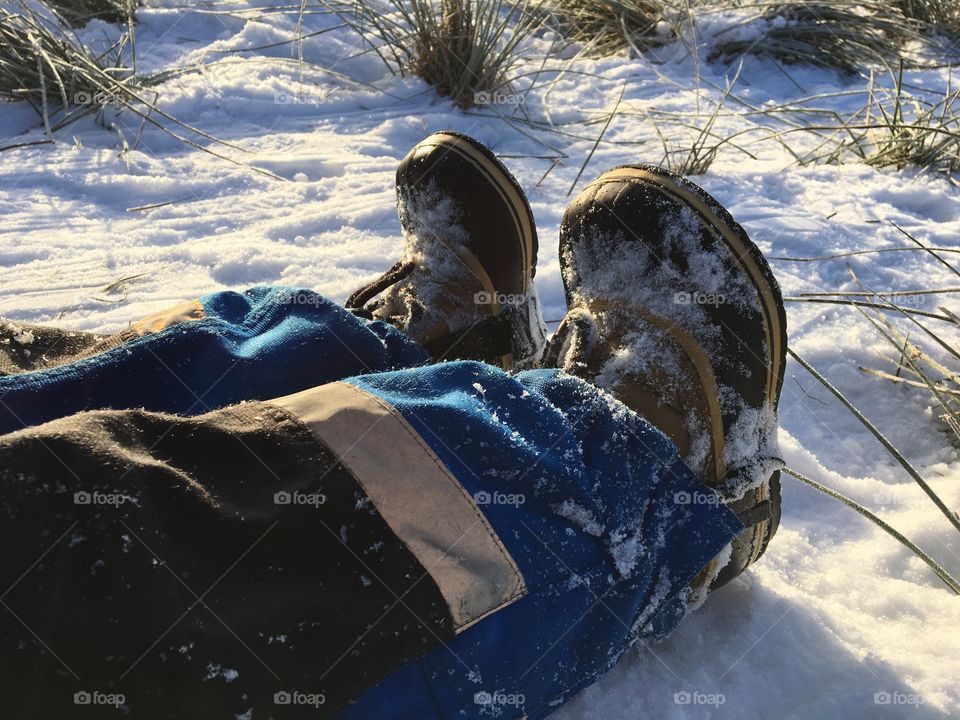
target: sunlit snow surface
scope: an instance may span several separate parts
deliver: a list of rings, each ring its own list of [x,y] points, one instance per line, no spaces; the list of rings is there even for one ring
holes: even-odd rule
[[[122,329],[129,320],[213,290],[271,283],[303,285],[341,300],[396,261],[402,246],[394,205],[393,180],[396,163],[415,142],[436,129],[455,129],[478,138],[502,155],[529,193],[542,241],[537,281],[548,321],[565,311],[556,251],[558,224],[571,187],[625,81],[624,101],[577,186],[614,164],[660,161],[664,150],[649,118],[681,112],[693,126],[705,124],[734,68],[721,63],[697,66],[682,47],[666,50],[664,65],[622,56],[574,63],[547,95],[545,73],[525,101],[530,116],[578,137],[512,124],[488,108],[466,115],[416,81],[396,79],[344,29],[304,41],[305,60],[334,68],[338,77],[305,66],[302,86],[289,46],[249,52],[242,50],[289,40],[297,18],[240,11],[254,5],[238,2],[213,13],[151,3],[139,13],[138,61],[142,71],[219,62],[159,86],[163,110],[246,151],[223,147],[219,151],[287,179],[279,182],[186,146],[128,114],[104,117],[120,128],[132,150],[121,157],[117,134],[85,120],[58,133],[58,143],[0,152],[0,316],[102,332]],[[753,570],[707,600],[666,642],[635,651],[596,685],[555,714],[561,720],[633,720],[643,718],[921,718],[960,714],[960,604],[923,563],[853,511],[785,477],[783,524],[768,553]],[[755,159],[728,147],[700,183],[730,209],[766,253],[773,256],[810,256],[911,244],[890,221],[931,245],[955,246],[960,236],[960,192],[941,179],[851,165],[798,167],[776,142],[747,145]],[[803,370],[790,362],[781,403],[781,444],[788,464],[878,511],[954,574],[960,576],[960,537],[868,433]],[[887,368],[884,341],[849,307],[789,304],[790,345],[820,369],[906,453],[950,507],[960,508],[960,465],[922,393],[861,374],[859,366]],[[813,263],[770,261],[786,294],[857,289],[847,265],[873,290],[957,287],[959,278],[923,252],[894,252]],[[813,102],[849,114],[863,105],[867,81],[794,66],[783,72],[770,61],[750,58],[714,131],[723,136],[768,121],[745,111],[823,93],[860,91]],[[0,146],[43,139],[35,117],[25,105],[0,107]],[[943,93],[948,70],[908,71],[910,85]],[[106,47],[120,31],[96,22],[81,32],[85,39]],[[551,43],[544,37],[525,47],[530,73],[538,68]],[[922,297],[912,307],[958,309],[952,295]],[[305,33],[336,24],[324,15],[307,15]],[[116,280],[142,274],[122,292],[104,290]],[[558,149],[568,158],[547,174]],[[665,135],[683,137],[676,126],[662,125]],[[563,125],[592,117],[600,123]],[[795,134],[798,149],[812,145]]]

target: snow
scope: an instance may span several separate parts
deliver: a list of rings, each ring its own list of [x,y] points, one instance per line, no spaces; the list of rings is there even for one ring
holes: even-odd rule
[[[558,132],[532,128],[506,116],[521,109],[488,106],[465,114],[416,79],[396,79],[343,28],[305,41],[302,77],[288,47],[254,48],[291,39],[295,15],[265,14],[243,0],[221,13],[160,0],[141,10],[137,47],[142,71],[217,62],[159,85],[163,110],[244,150],[221,147],[217,151],[284,178],[275,180],[184,145],[128,114],[113,117],[131,148],[121,153],[117,135],[86,119],[59,132],[57,144],[0,152],[0,315],[15,322],[56,323],[77,330],[116,332],[132,320],[213,290],[274,282],[309,287],[340,300],[391,266],[403,249],[392,195],[395,166],[411,146],[435,129],[454,129],[474,136],[502,155],[529,194],[542,242],[537,280],[546,319],[558,320],[565,310],[556,249],[558,226],[570,190],[625,82],[621,107],[575,188],[609,167],[626,162],[659,162],[663,152],[654,120],[676,149],[696,136],[680,124],[703,126],[738,68],[716,62],[697,65],[680,44],[658,50],[659,59],[615,57],[547,63],[568,72],[543,74],[527,97],[522,111],[553,123]],[[635,718],[941,718],[960,713],[960,603],[918,559],[858,514],[790,478],[784,478],[783,523],[767,554],[752,570],[706,600],[666,642],[632,651],[613,671],[554,715],[557,720],[631,720]],[[956,246],[960,227],[960,192],[944,179],[853,164],[797,166],[778,142],[749,143],[754,159],[727,145],[700,184],[724,204],[770,257],[812,256],[911,245],[892,222],[931,246]],[[956,576],[960,574],[960,538],[871,436],[815,380],[790,361],[780,408],[780,447],[787,464],[879,512]],[[838,306],[789,303],[790,346],[827,376],[909,457],[951,509],[960,507],[960,460],[922,393],[861,374],[858,366],[886,367],[884,342],[854,310]],[[847,114],[863,106],[869,81],[749,57],[716,124],[718,135],[761,129],[739,138],[745,145],[771,127],[768,116],[754,111],[793,102]],[[922,251],[903,251],[808,263],[770,260],[786,294],[855,289],[847,264],[868,287],[884,290],[956,286],[956,276]],[[8,104],[0,109],[0,146],[44,138],[30,109]],[[915,92],[943,93],[950,75],[946,68],[905,72]],[[95,22],[80,35],[106,48],[120,31]],[[955,306],[950,294],[907,298],[920,309]],[[539,67],[551,43],[542,36],[524,50],[531,67]],[[316,13],[305,17],[305,33],[333,26],[334,19]],[[810,148],[814,140],[793,133],[794,149]],[[890,81],[878,73],[875,86],[889,89]],[[548,173],[558,150],[567,157]],[[140,275],[111,291],[112,282]]]
[[[611,539],[610,553],[613,558],[619,574],[621,578],[630,578],[645,550],[642,538],[635,532],[627,536],[619,536]]]
[[[465,243],[467,233],[460,224],[461,211],[458,203],[432,180],[418,187],[405,189],[398,206],[398,215],[409,237],[401,262],[414,264],[414,269],[407,278],[387,288],[378,299],[383,304],[373,311],[373,318],[389,321],[417,339],[432,338],[441,333],[461,331],[484,318],[484,308],[479,303],[463,304],[460,299],[464,290],[483,291],[481,281],[472,274],[466,264],[447,248]]]
[[[239,677],[239,672],[230,668],[225,668],[216,663],[207,663],[207,674],[204,679],[206,681],[214,680],[219,678],[223,680],[227,683],[231,683]]]
[[[584,532],[592,536],[601,537],[604,533],[604,527],[598,523],[592,512],[588,509],[583,507],[571,499],[567,499],[553,508],[554,512],[559,516],[572,522]]]

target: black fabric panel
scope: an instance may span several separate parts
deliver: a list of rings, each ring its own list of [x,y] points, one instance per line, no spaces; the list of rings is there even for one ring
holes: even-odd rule
[[[135,337],[135,333],[129,330],[110,336],[106,336],[78,331],[70,331],[52,327],[24,324],[0,318],[0,376],[4,376],[56,367],[90,355],[105,351]]]
[[[107,707],[74,704],[75,692],[123,694],[129,717],[146,719],[229,718],[327,718],[387,673],[452,637],[452,621],[436,584],[365,499],[355,479],[301,423],[281,410],[255,401],[190,419],[141,411],[103,411],[84,413],[0,438],[0,594],[0,679],[2,715],[20,720],[114,716]],[[275,703],[275,693],[301,693],[288,705]],[[274,502],[277,492],[298,493],[288,504]]]

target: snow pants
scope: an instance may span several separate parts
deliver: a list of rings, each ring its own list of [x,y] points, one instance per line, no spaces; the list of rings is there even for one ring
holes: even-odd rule
[[[387,324],[365,321],[310,291],[274,287],[213,294],[143,321],[114,337],[89,336],[0,322],[0,705],[10,718],[318,718],[367,719],[542,718],[609,669],[639,639],[669,634],[687,612],[689,583],[744,527],[683,464],[667,438],[620,402],[580,380],[548,368],[513,375],[472,360],[432,364],[426,350]]]

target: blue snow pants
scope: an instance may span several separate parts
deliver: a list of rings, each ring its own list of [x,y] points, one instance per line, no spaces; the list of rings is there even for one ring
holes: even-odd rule
[[[1,701],[21,717],[78,717],[111,704],[136,717],[328,717],[349,720],[542,719],[608,670],[640,639],[666,637],[687,613],[689,583],[744,527],[681,461],[673,444],[639,415],[586,382],[550,368],[512,374],[472,360],[432,364],[425,349],[387,324],[363,320],[309,290],[260,286],[242,293],[218,292],[201,298],[199,315],[49,368],[0,377],[0,535],[2,546],[0,628]]]

